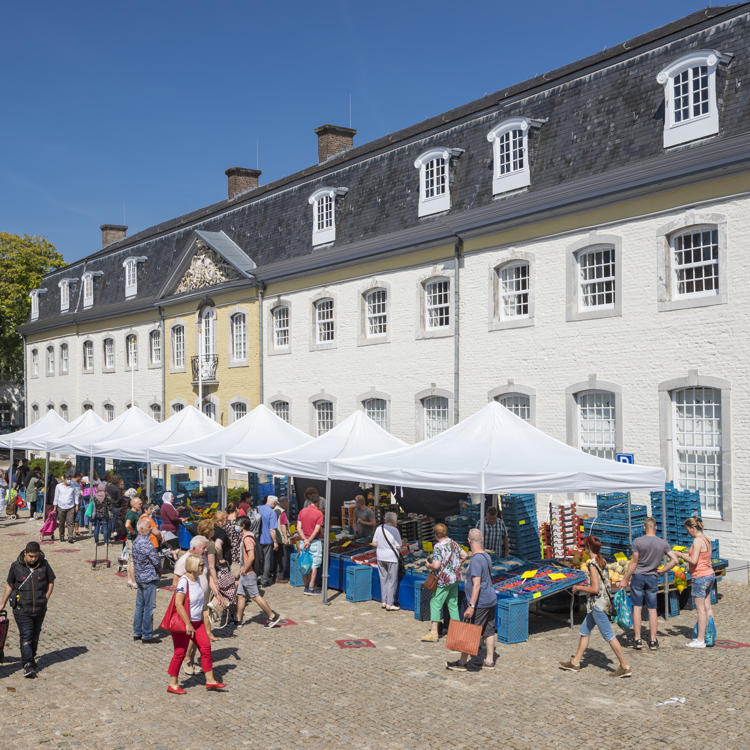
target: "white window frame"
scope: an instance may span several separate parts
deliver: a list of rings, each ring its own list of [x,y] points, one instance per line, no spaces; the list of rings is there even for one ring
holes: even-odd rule
[[[324,187],[317,190],[309,197],[308,202],[312,207],[312,221],[313,225],[312,236],[312,245],[317,246],[334,242],[336,238],[336,202],[337,196],[344,196],[348,192],[348,188],[339,187],[339,188]],[[326,209],[330,205],[330,217],[325,217]]]
[[[116,362],[116,352],[115,341],[112,336],[107,336],[102,340],[103,354],[103,371],[108,372],[112,372],[115,370]]]
[[[186,327],[184,322],[175,323],[170,326],[170,338],[171,366],[173,372],[184,372],[186,369]]]
[[[134,333],[127,333],[125,340],[125,355],[126,371],[130,371],[132,369],[139,370],[138,343],[138,336]]]
[[[335,410],[334,403],[328,399],[320,399],[313,404],[315,417],[315,437],[319,437],[330,431],[335,425]],[[330,424],[326,430],[321,428]]]
[[[173,400],[170,404],[170,410],[172,415],[178,414],[180,412],[185,408],[186,404],[182,399],[178,398]]]
[[[314,302],[315,320],[315,342],[317,346],[329,346],[336,343],[336,331],[335,300],[331,297],[325,297]]]
[[[132,256],[124,260],[122,264],[125,271],[125,298],[129,299],[137,295],[138,291],[138,264],[146,261],[148,257],[142,256]]]
[[[566,282],[566,321],[570,322],[610,317],[622,317],[622,288],[623,242],[620,236],[599,233],[593,230],[566,248],[567,277]],[[614,300],[613,304],[596,305],[585,307],[582,302],[582,285],[580,260],[584,253],[593,252],[607,249],[614,252]]]
[[[422,400],[424,425],[424,431],[425,439],[429,439],[443,433],[449,429],[451,425],[450,404],[450,400],[444,396],[433,395]],[[437,429],[436,425],[431,422],[430,413],[431,408],[437,412],[439,410],[440,429]]]
[[[488,393],[488,401],[497,401],[503,405],[503,399],[521,397],[527,400],[529,412],[527,422],[536,427],[536,389],[532,387],[516,383],[513,379],[509,379],[507,385],[492,389]]]
[[[721,292],[721,282],[719,270],[719,257],[720,253],[718,236],[720,232],[717,225],[694,225],[675,232],[670,237],[670,255],[672,275],[670,281],[673,292],[673,298],[679,300],[705,297],[718,296]],[[716,257],[715,261],[704,262],[701,258],[700,263],[678,264],[676,259],[677,253],[685,251],[685,237],[700,235],[702,240],[706,232],[711,232],[711,242],[710,247],[715,247]],[[715,274],[710,277],[710,285],[716,288],[707,290],[695,291],[680,291],[680,284],[688,285],[688,281],[680,281],[678,277],[680,272],[699,268],[704,269],[708,266],[716,266]],[[692,280],[696,285],[700,285],[700,281],[693,278]],[[682,248],[678,250],[678,244],[682,241]],[[702,275],[701,280],[706,279]]]
[[[728,65],[734,56],[714,50],[694,50],[680,57],[661,70],[657,76],[657,82],[664,86],[665,104],[663,146],[667,148],[715,135],[719,132],[719,119],[716,77],[717,68],[720,63]],[[694,69],[706,67],[708,90],[708,112],[695,115],[694,110]],[[688,105],[689,115],[687,119],[677,121],[675,103],[675,87],[678,77],[688,71],[689,97]]]
[[[289,400],[285,398],[281,398],[277,397],[271,402],[270,406],[275,415],[290,424],[291,416],[291,405]]]
[[[30,299],[31,303],[31,312],[30,317],[32,321],[38,320],[39,314],[39,290],[32,290],[29,294]]]
[[[163,412],[162,407],[160,403],[150,403],[151,414],[152,418],[157,422],[161,423],[163,419]]]
[[[230,403],[230,407],[232,415],[232,421],[233,423],[238,421],[249,413],[248,404],[243,401],[235,401]]]
[[[242,311],[238,311],[231,314],[230,319],[231,341],[232,351],[231,349],[232,361],[235,363],[247,363],[249,354],[248,345],[248,318],[246,313]]]
[[[272,339],[272,348],[277,351],[286,350],[290,349],[290,336],[291,332],[290,325],[290,306],[281,304],[272,308],[271,313]]]
[[[84,373],[90,374],[95,371],[94,358],[94,342],[88,338],[83,344],[82,369]]]
[[[415,438],[417,442],[427,439],[428,435],[427,408],[426,408],[428,400],[434,397],[438,397],[446,399],[448,404],[447,423],[447,429],[454,425],[455,414],[454,410],[455,406],[453,393],[445,389],[437,388],[434,384],[431,388],[423,390],[415,395],[415,406],[416,410],[415,419]]]
[[[31,377],[35,378],[39,378],[39,366],[38,349],[35,348],[31,350]]]
[[[54,347],[55,346],[51,345],[46,348],[46,352],[45,373],[47,377],[55,376],[55,366]]]
[[[72,279],[64,279],[58,282],[60,293],[60,312],[68,312],[70,308],[70,285],[76,281]]]
[[[504,322],[529,319],[531,300],[531,264],[526,260],[518,259],[505,263],[497,268],[498,280],[498,312],[500,320]],[[509,302],[511,297],[516,298],[512,307],[525,306],[525,311],[509,314],[506,310],[506,297]],[[506,288],[506,283],[515,285],[515,289]],[[525,273],[518,275],[514,272],[525,269]],[[525,297],[525,301],[519,301],[519,297]],[[513,277],[509,278],[512,270]]]
[[[60,346],[59,358],[60,362],[60,375],[67,375],[69,371],[69,347],[67,343],[61,343]]]
[[[451,303],[452,291],[452,286],[451,279],[447,277],[439,277],[428,280],[424,284],[424,311],[425,329],[430,332],[439,331],[443,332],[450,329],[453,319],[453,309]],[[439,318],[447,314],[447,322],[442,325],[432,325],[430,312],[433,310],[443,310],[444,308],[447,312],[436,315]],[[431,292],[440,295],[447,294],[447,298],[444,303],[436,304],[431,303]],[[432,290],[431,288],[439,285],[447,285],[447,291],[441,290]]]
[[[439,147],[429,149],[421,154],[414,162],[414,167],[419,170],[419,193],[418,216],[422,217],[446,211],[451,208],[451,158],[460,156],[465,149]],[[427,195],[426,185],[427,173],[433,163],[442,160],[443,178],[442,186],[443,190],[432,195]]]
[[[581,250],[576,253],[578,284],[577,296],[579,313],[584,313],[596,310],[614,310],[619,295],[616,282],[616,269],[620,262],[614,246],[606,245],[593,245]]]
[[[657,230],[657,277],[658,311],[668,311],[728,303],[728,272],[727,261],[728,247],[727,218],[724,214],[706,213],[690,209],[681,216]],[[702,229],[704,228],[718,229],[718,293],[679,295],[676,284],[676,264],[674,254],[674,238],[685,233]]]
[[[40,412],[39,407],[37,404],[33,404],[31,408],[32,408],[32,423],[36,422],[39,420],[40,416]]]
[[[150,331],[149,334],[149,355],[150,365],[154,367],[161,367],[163,356],[163,344],[162,340],[161,329],[157,328]]]
[[[493,146],[493,195],[519,190],[528,186],[531,182],[530,158],[528,140],[531,127],[539,128],[547,121],[523,117],[513,117],[503,121],[493,128],[487,135],[487,139]],[[512,154],[516,153],[515,157],[511,156],[510,170],[504,170],[505,159],[501,158],[506,144],[510,145]],[[520,153],[516,152],[520,144]],[[520,160],[521,164],[516,163]]]
[[[107,423],[114,421],[115,417],[115,406],[110,403],[104,403],[103,406],[104,421]]]
[[[104,275],[102,271],[88,271],[82,275],[83,293],[83,308],[88,309],[92,307],[94,302],[94,278]]]
[[[60,415],[63,420],[67,422],[69,421],[69,409],[67,404],[60,404]]]
[[[365,293],[364,297],[365,327],[365,336],[369,339],[380,339],[387,338],[389,329],[389,323],[388,319],[389,307],[388,290],[382,287],[372,289]],[[373,305],[378,305],[379,309],[373,313]],[[373,331],[374,327],[383,329]]]
[[[389,403],[387,399],[377,396],[371,396],[362,401],[362,405],[364,413],[384,430],[389,430],[390,417],[389,416]]]

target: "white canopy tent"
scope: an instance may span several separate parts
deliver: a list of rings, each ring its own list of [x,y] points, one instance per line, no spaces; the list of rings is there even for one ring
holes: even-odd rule
[[[104,420],[97,416],[92,409],[88,409],[71,423],[65,423],[65,427],[53,433],[48,434],[26,439],[24,447],[28,450],[37,450],[50,452],[52,450],[48,444],[53,440],[61,440],[70,437],[71,439],[75,437],[105,424]]]
[[[387,453],[331,459],[329,478],[336,479],[377,482],[385,484],[470,493],[548,493],[638,491],[663,491],[666,478],[665,469],[625,464],[590,455],[550,437],[494,401],[472,416],[431,439]]]
[[[251,471],[287,476],[296,476],[313,479],[323,479],[327,481],[323,544],[323,564],[322,599],[325,604],[327,597],[330,517],[331,499],[331,484],[328,467],[330,461],[335,458],[349,458],[354,459],[374,453],[390,451],[407,445],[380,427],[362,411],[357,410],[337,426],[318,438],[293,449],[274,455],[248,455],[232,452],[225,453],[226,464]]]
[[[185,464],[217,467],[222,469],[233,468],[243,469],[244,466],[225,460],[228,453],[245,457],[273,454],[299,447],[312,441],[312,438],[284,421],[264,405],[259,405],[248,414],[214,435],[207,442],[204,438],[192,439],[188,442],[158,446],[149,451],[150,458],[155,461],[174,461]]]

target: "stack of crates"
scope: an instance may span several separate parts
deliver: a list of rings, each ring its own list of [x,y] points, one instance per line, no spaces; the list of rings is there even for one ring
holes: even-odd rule
[[[468,533],[473,526],[467,516],[448,516],[445,520],[445,524],[447,528],[449,537],[458,544],[466,546],[468,541]]]
[[[190,477],[188,473],[179,473],[170,475],[171,485],[170,485],[172,493],[175,494],[179,492],[178,486],[180,483],[189,481]]]
[[[629,541],[628,518],[628,497],[626,493],[597,494],[597,517],[593,519],[584,519],[583,526],[586,535],[595,535],[602,541],[602,553],[611,555],[617,552],[623,552],[629,556],[631,552]],[[633,539],[643,535],[643,524],[647,516],[647,507],[643,505],[631,505],[631,527]]]
[[[523,559],[532,560],[539,559],[541,555],[541,545],[538,528],[535,494],[519,494],[517,495],[501,495],[502,511],[503,519],[508,530],[509,542],[509,550],[511,555]]]
[[[539,527],[539,531],[543,554],[542,553],[542,558],[549,559],[554,557],[552,539],[552,523],[542,523]]]
[[[469,499],[461,501],[459,505],[460,509],[460,515],[468,518],[474,528],[480,520],[481,514],[481,505],[472,503],[470,497]]]
[[[689,517],[701,515],[701,509],[699,493],[687,490],[681,491],[674,489],[674,483],[670,482],[665,485],[666,503],[667,535],[666,540],[672,545],[690,546],[693,540],[688,533],[684,526],[684,521]],[[651,492],[652,513],[657,522],[657,535],[664,537],[662,519],[662,492]]]
[[[551,524],[551,540],[553,555],[556,559],[574,554],[574,551],[582,545],[582,536],[580,530],[580,522],[575,502],[551,502],[549,508]]]
[[[289,484],[288,477],[274,477],[273,483],[274,483],[275,496],[279,498],[285,496],[289,497]]]

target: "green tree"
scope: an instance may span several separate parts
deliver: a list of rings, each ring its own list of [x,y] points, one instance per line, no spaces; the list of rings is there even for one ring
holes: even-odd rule
[[[29,293],[32,289],[39,288],[44,274],[67,265],[62,256],[51,243],[40,237],[25,235],[21,237],[0,231],[0,373],[4,379],[18,382],[22,381],[24,356],[22,339],[16,331],[18,326],[28,321],[30,313],[30,302]]]

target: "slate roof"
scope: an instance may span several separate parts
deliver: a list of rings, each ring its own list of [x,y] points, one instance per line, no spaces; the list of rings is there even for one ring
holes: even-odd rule
[[[575,185],[595,185],[604,178],[619,181],[688,165],[697,173],[703,164],[731,151],[735,159],[750,160],[750,136],[750,58],[750,2],[735,6],[706,9],[580,61],[516,85],[344,153],[285,178],[139,232],[46,277],[41,285],[48,291],[39,298],[39,320],[21,327],[22,332],[151,306],[171,268],[178,261],[195,230],[223,232],[257,264],[256,277],[266,279],[351,257],[434,242],[483,223],[500,222]],[[691,50],[708,48],[735,55],[729,67],[718,66],[717,83],[721,130],[712,141],[666,154],[663,148],[664,90],[655,77],[665,65]],[[526,192],[499,200],[492,194],[492,147],[485,137],[496,124],[513,115],[547,120],[529,136],[532,183]],[[418,219],[418,173],[413,161],[433,145],[464,149],[464,153],[452,161],[451,210],[446,214]],[[312,210],[307,198],[320,187],[347,187],[349,192],[336,203],[336,243],[323,251],[312,248]],[[95,281],[95,303],[91,311],[82,311],[82,283],[72,289],[70,314],[59,314],[59,278],[80,277],[86,270],[103,271]],[[123,261],[129,256],[145,256],[149,259],[139,266],[138,298],[125,303]]]

